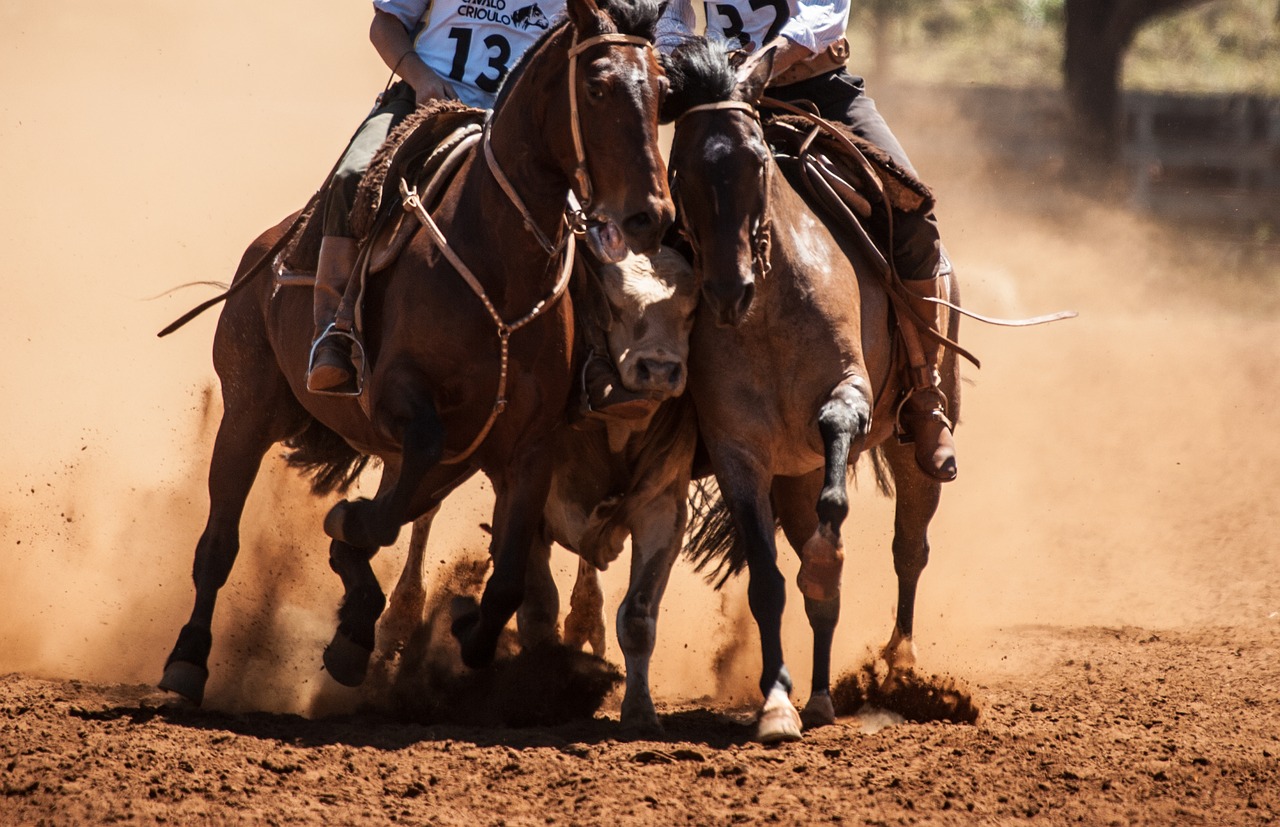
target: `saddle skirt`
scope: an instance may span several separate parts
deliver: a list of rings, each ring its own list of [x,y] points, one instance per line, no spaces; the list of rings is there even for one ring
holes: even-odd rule
[[[398,190],[400,178],[415,184],[431,178],[456,145],[470,136],[479,134],[486,112],[457,102],[440,100],[421,106],[393,129],[373,159],[358,187],[350,216],[350,227],[362,250],[368,246],[369,272],[378,272],[392,264],[417,227],[417,221],[402,210]],[[312,208],[298,218],[301,225],[292,242],[281,253],[275,263],[276,279],[281,284],[309,285],[313,282],[323,231],[323,207],[331,181],[326,181]]]

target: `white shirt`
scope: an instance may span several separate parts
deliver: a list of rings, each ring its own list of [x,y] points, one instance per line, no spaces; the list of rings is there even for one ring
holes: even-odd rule
[[[373,8],[395,15],[411,33],[423,14],[431,7],[424,26],[414,42],[414,51],[433,71],[449,81],[463,103],[480,108],[492,108],[499,87],[508,72],[530,46],[564,14],[564,0],[373,0]]]
[[[708,37],[739,40],[754,50],[780,35],[813,52],[821,52],[845,35],[850,11],[850,0],[704,0]],[[656,40],[659,49],[666,54],[677,46],[683,38],[693,34],[696,23],[691,0],[670,0],[658,23]]]

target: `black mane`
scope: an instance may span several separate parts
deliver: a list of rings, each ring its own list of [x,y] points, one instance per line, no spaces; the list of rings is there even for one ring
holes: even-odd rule
[[[661,118],[664,122],[673,120],[693,106],[730,100],[735,87],[735,69],[729,55],[738,48],[735,42],[711,41],[701,37],[690,37],[662,59],[670,86],[662,108]]]
[[[619,33],[643,37],[653,42],[660,13],[660,0],[597,0],[597,7],[608,16]],[[531,57],[544,47],[549,39],[558,35],[571,24],[567,17],[561,17],[528,48],[506,75],[496,98],[494,108],[498,108],[525,69]]]

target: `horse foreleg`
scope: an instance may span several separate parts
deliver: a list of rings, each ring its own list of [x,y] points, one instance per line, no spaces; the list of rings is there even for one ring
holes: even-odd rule
[[[895,625],[889,641],[881,653],[888,667],[887,688],[914,669],[917,653],[913,638],[915,604],[918,582],[929,558],[928,526],[940,502],[941,484],[924,476],[916,470],[912,446],[886,445],[886,454],[895,478],[896,490],[894,534],[892,545],[895,572],[898,580],[898,595]]]
[[[438,466],[443,453],[445,430],[433,404],[421,401],[403,428],[399,469],[394,485],[382,487],[373,500],[342,501],[334,505],[325,518],[324,529],[329,536],[357,548],[380,548],[394,543],[402,526],[420,514],[412,511],[422,483],[429,473]],[[469,473],[464,467],[459,473]]]
[[[159,686],[198,704],[202,702],[208,675],[207,663],[212,644],[211,623],[219,590],[227,581],[239,551],[239,525],[245,503],[263,457],[275,440],[251,418],[229,413],[224,416],[215,441],[209,475],[210,512],[206,527],[196,547],[193,572],[196,595],[192,613],[167,660]]]
[[[371,558],[378,548],[359,548],[335,539],[330,546],[330,568],[343,579],[344,597],[338,612],[339,623],[332,640],[324,651],[323,663],[330,675],[342,685],[351,687],[358,686],[363,682],[375,642],[375,626],[386,604],[385,596],[370,564]]]
[[[630,580],[627,593],[617,612],[616,631],[626,668],[626,685],[621,711],[621,722],[624,728],[651,734],[662,732],[650,691],[649,667],[656,640],[656,625],[661,600],[669,580],[671,569],[680,550],[687,519],[686,493],[688,485],[687,480],[672,486],[644,509],[637,524],[633,523]]]
[[[804,596],[820,602],[830,601],[838,596],[843,562],[843,552],[840,529],[848,513],[847,470],[850,451],[854,441],[864,436],[870,424],[871,410],[867,396],[860,389],[864,384],[855,376],[837,387],[819,412],[818,425],[824,448],[824,479],[816,507],[818,521],[814,533],[801,549],[801,565],[796,582]]]
[[[793,684],[784,663],[781,636],[781,626],[786,597],[786,582],[777,565],[774,521],[769,498],[769,473],[757,455],[756,442],[741,444],[712,444],[708,444],[718,483],[745,551],[748,565],[748,602],[759,631],[762,656],[762,674],[759,686],[765,698],[757,728],[757,739],[765,743],[800,739],[802,721],[789,698]]]
[[[551,544],[544,531],[539,531],[531,549],[525,576],[525,594],[517,613],[517,625],[519,641],[523,649],[529,650],[546,643],[558,641],[559,598],[558,590],[552,575],[550,566]]]
[[[832,643],[840,612],[840,592],[836,590],[834,596],[826,600],[818,600],[804,596],[805,611],[813,634],[813,664],[810,696],[800,714],[806,729],[835,723],[835,712],[830,692],[831,655]],[[792,547],[799,550],[816,531],[818,519],[813,506],[824,485],[824,471],[818,470],[805,476],[775,479],[772,491],[774,504],[784,533]]]
[[[495,496],[491,551],[494,567],[477,609],[470,607],[456,614],[451,628],[460,645],[463,662],[471,668],[480,668],[492,662],[502,630],[523,601],[527,563],[532,545],[540,531],[551,482],[552,468],[546,445],[525,448],[500,474],[492,474]]]
[[[564,622],[564,644],[580,649],[585,645],[589,645],[593,654],[602,658],[606,648],[603,609],[603,594],[599,583],[598,570],[586,560],[579,558],[577,575],[570,598],[570,610]]]

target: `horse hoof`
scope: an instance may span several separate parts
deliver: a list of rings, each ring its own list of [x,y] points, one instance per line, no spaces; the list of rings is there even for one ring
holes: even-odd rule
[[[372,650],[357,643],[341,632],[337,632],[324,651],[323,658],[324,667],[338,684],[349,687],[357,687],[362,684],[367,673]]]
[[[163,675],[158,684],[159,688],[177,694],[198,707],[202,702],[205,686],[208,676],[207,668],[183,661],[173,661],[166,665]]]
[[[347,544],[359,549],[377,549],[394,544],[398,537],[400,527],[396,525],[384,526],[380,532],[377,528],[377,520],[370,518],[376,516],[368,511],[376,506],[373,501],[362,498],[354,501],[340,501],[333,506],[326,515],[323,524],[324,531],[330,538]]]
[[[468,596],[458,596],[451,601],[450,612],[452,620],[450,629],[452,634],[459,644],[462,661],[468,668],[475,669],[484,668],[492,663],[496,650],[496,639],[490,644],[476,640],[477,632],[480,622],[479,606],[475,598]]]
[[[763,744],[770,744],[797,741],[802,738],[802,724],[799,714],[783,690],[776,689],[771,692],[761,712],[757,728],[756,740]]]
[[[797,584],[805,597],[816,601],[825,602],[839,597],[841,576],[843,564],[843,553],[838,541],[824,527],[820,527],[806,543],[801,552],[801,565],[797,577]]]
[[[662,737],[665,732],[651,701],[647,703],[628,704],[624,697],[622,706],[620,723],[623,730],[629,735],[638,739],[654,740]]]
[[[835,712],[833,702],[828,692],[819,692],[811,696],[800,714],[804,729],[809,730],[835,723]]]
[[[323,523],[323,529],[326,535],[335,540],[348,543],[346,527],[346,516],[350,513],[351,503],[345,500],[334,504],[325,517]]]

